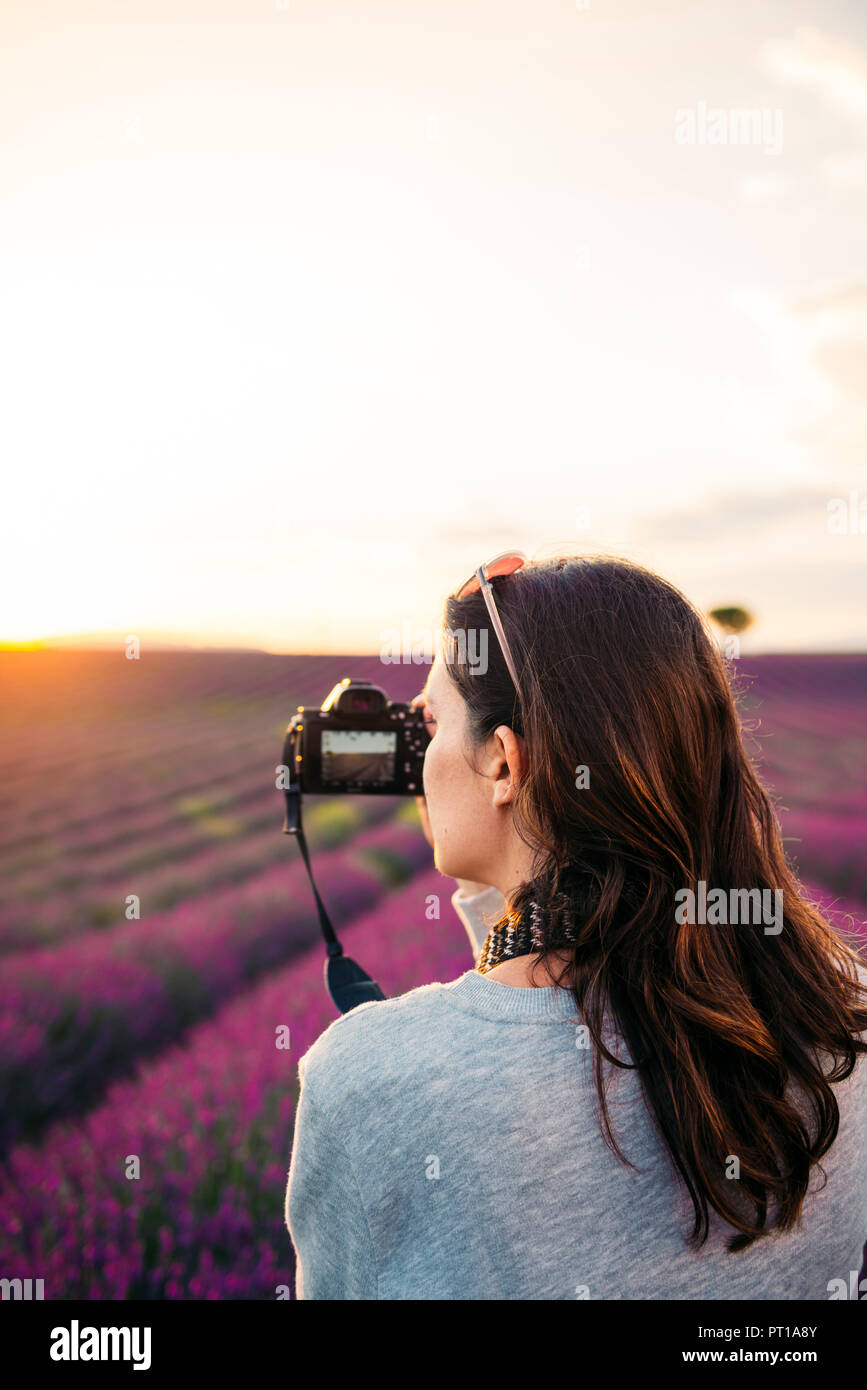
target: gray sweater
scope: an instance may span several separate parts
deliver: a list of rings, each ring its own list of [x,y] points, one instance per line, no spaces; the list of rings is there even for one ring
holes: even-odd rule
[[[814,1167],[800,1230],[761,1239],[744,1253],[729,1254],[724,1243],[735,1232],[710,1209],[710,1240],[696,1253],[684,1243],[694,1220],[691,1201],[654,1127],[636,1074],[605,1065],[611,1117],[618,1145],[639,1171],[626,1168],[606,1146],[598,1123],[592,1049],[582,1045],[581,1020],[570,992],[552,987],[513,988],[470,969],[451,983],[431,983],[384,1002],[364,1004],[331,1024],[299,1060],[300,1089],[284,1216],[297,1256],[298,1299],[548,1300],[553,1299],[856,1299],[867,1221],[867,1058],[859,1058],[853,1076],[833,1088],[841,1111],[840,1131],[823,1161],[828,1186]],[[451,900],[468,933],[475,959],[503,900],[495,888],[470,898],[457,891]],[[605,1040],[615,1055],[629,1056],[613,1029]]]

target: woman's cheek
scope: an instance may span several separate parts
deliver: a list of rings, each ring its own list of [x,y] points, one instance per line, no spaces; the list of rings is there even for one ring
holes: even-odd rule
[[[448,772],[449,761],[441,734],[437,733],[426,752],[423,768],[423,781],[432,827],[443,820],[448,811],[450,798]]]
[[[422,771],[422,777],[424,792],[428,800],[428,809],[430,813],[430,799],[436,797],[439,778],[438,771],[439,758],[434,739],[429,745],[426,751]]]

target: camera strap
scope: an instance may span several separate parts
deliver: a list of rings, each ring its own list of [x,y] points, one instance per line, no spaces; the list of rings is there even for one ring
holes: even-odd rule
[[[298,841],[316,902],[321,930],[325,941],[327,954],[324,970],[326,987],[339,1013],[346,1014],[362,1003],[383,1001],[386,997],[376,982],[353,960],[345,956],[315,883],[301,817],[301,793],[297,783],[284,787],[286,810],[284,833],[294,836]]]

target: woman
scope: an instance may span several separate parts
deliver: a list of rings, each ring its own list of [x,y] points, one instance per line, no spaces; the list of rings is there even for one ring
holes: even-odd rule
[[[448,984],[429,984],[387,1002],[365,1004],[331,1024],[299,1062],[301,1082],[285,1218],[298,1256],[299,1299],[825,1299],[856,1288],[867,1231],[867,967],[803,896],[783,853],[773,807],[745,755],[727,669],[696,611],[671,584],[633,563],[604,557],[527,563],[518,555],[485,566],[446,604],[443,646],[421,697],[431,736],[424,763],[426,823],[439,871],[459,882],[452,899],[472,941],[477,966]]]

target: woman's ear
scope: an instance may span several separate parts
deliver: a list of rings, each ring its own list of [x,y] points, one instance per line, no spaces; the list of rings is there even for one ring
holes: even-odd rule
[[[524,740],[506,725],[501,725],[493,733],[494,751],[491,756],[489,770],[493,783],[492,805],[503,806],[511,803],[526,772],[526,749]]]

